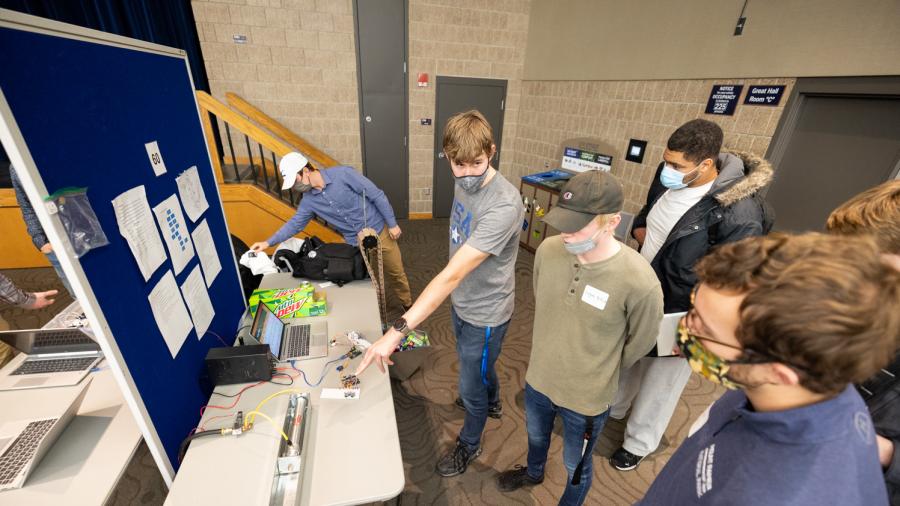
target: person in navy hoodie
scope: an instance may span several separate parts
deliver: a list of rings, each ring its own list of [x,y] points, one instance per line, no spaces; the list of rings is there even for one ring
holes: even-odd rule
[[[900,328],[900,273],[881,261],[877,244],[869,237],[840,237],[813,233],[795,236],[779,234],[750,238],[718,247],[695,266],[699,281],[692,296],[692,308],[678,327],[677,347],[695,372],[730,389],[692,425],[689,435],[663,468],[639,505],[707,504],[751,505],[770,504],[813,505],[831,504],[876,506],[888,504],[873,424],[865,404],[852,384],[868,379],[893,357]]]

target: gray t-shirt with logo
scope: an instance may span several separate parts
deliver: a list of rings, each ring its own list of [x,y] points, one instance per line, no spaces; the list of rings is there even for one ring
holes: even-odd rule
[[[498,172],[486,186],[471,194],[456,186],[453,205],[451,210],[449,252],[450,258],[464,244],[489,255],[480,265],[465,277],[451,295],[451,301],[456,312],[461,319],[473,325],[491,327],[503,324],[511,318],[514,306],[515,267],[520,232],[524,217],[524,208],[519,191]]]

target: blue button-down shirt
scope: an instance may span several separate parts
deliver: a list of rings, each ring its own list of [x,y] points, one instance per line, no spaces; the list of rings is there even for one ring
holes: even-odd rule
[[[357,233],[367,226],[380,233],[386,224],[390,229],[397,225],[393,210],[384,192],[353,168],[346,166],[338,166],[320,171],[326,186],[321,190],[314,188],[304,193],[295,215],[273,235],[266,241],[272,245],[282,242],[303,230],[311,219],[316,215],[325,220],[342,234],[346,242],[352,245],[357,245]],[[365,217],[363,207],[363,196],[364,192],[366,202]]]

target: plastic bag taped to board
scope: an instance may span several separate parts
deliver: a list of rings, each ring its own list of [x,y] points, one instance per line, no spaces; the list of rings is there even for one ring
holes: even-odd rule
[[[52,202],[56,205],[58,215],[64,227],[76,257],[81,257],[92,249],[110,244],[91,206],[87,196],[87,188],[73,188],[69,187],[58,190],[44,199]]]

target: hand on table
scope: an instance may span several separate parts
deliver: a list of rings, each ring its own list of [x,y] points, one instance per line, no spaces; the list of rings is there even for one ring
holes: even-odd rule
[[[51,253],[53,250],[52,246],[49,242],[45,244],[40,248],[41,253],[46,254],[44,255]]]

